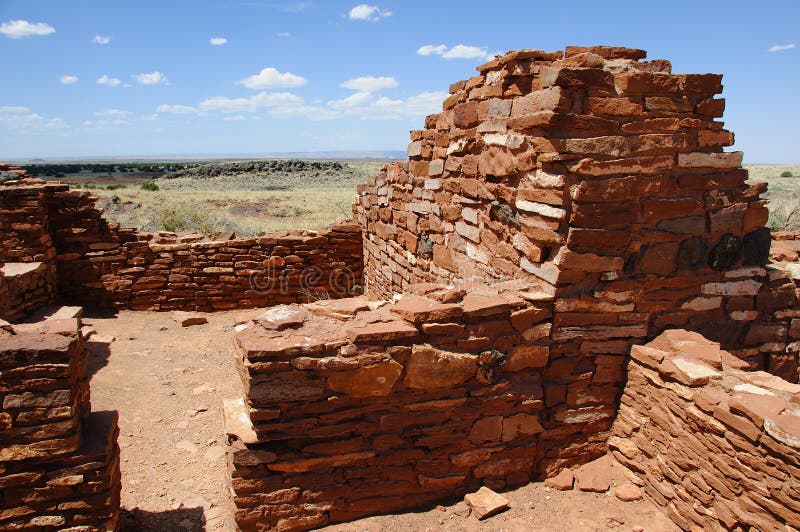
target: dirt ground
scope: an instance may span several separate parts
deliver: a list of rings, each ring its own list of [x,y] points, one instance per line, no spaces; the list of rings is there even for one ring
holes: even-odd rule
[[[183,328],[167,313],[122,311],[115,316],[86,313],[83,321],[98,330],[90,350],[91,391],[93,410],[119,410],[122,481],[123,524],[128,531],[235,531],[234,508],[227,484],[221,405],[224,398],[240,397],[243,392],[234,368],[233,323],[240,311],[206,314],[209,323]],[[510,500],[510,509],[483,522],[457,514],[460,506],[440,506],[426,511],[374,517],[325,528],[331,531],[421,531],[425,530],[510,531],[678,530],[650,502],[620,502],[613,495],[551,490],[540,482],[503,494]]]

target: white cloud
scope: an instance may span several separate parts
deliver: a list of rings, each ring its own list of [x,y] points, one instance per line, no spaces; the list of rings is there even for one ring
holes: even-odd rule
[[[63,75],[59,77],[59,81],[61,84],[68,85],[76,83],[78,81],[78,77],[74,75]]]
[[[243,115],[234,115],[230,116],[227,116],[223,117],[223,120],[228,121],[245,121],[247,118]]]
[[[292,37],[290,36],[293,35],[289,32],[280,32],[276,34],[277,37],[286,38]]]
[[[9,38],[16,39],[33,36],[44,36],[49,35],[55,32],[54,28],[48,24],[41,22],[35,23],[31,23],[25,20],[11,20],[0,24],[0,32]]]
[[[91,42],[101,45],[106,45],[110,43],[111,39],[109,36],[103,36],[98,34],[94,36]]]
[[[120,127],[129,126],[133,124],[133,121],[121,118],[112,118],[108,119],[92,120],[87,120],[82,123],[83,126],[90,129],[98,129],[105,130],[114,129]]]
[[[328,106],[342,115],[356,116],[362,119],[399,119],[405,117],[412,117],[423,116],[440,111],[443,100],[450,95],[443,92],[426,92],[412,96],[404,100],[400,99],[393,99],[364,92],[357,92],[345,98],[328,102]]]
[[[99,117],[109,117],[114,116],[119,117],[132,115],[131,112],[113,108],[109,109],[94,112],[93,115]]]
[[[439,55],[443,55],[447,50],[447,46],[443,45],[424,45],[417,50],[417,55],[427,56],[433,54]]]
[[[341,87],[363,92],[374,92],[383,89],[398,87],[398,82],[392,77],[385,77],[364,76],[348,80],[340,84]]]
[[[223,37],[214,37],[209,40],[210,45],[219,46],[223,45],[227,43],[227,38]]]
[[[112,87],[116,87],[120,85],[122,81],[117,78],[110,77],[106,75],[104,75],[99,78],[96,81],[97,84],[104,85]]]
[[[161,84],[168,85],[169,81],[165,75],[158,71],[156,71],[149,73],[143,73],[137,74],[133,76],[139,84],[146,85],[152,85]]]
[[[286,88],[303,86],[307,83],[306,79],[289,72],[281,73],[276,68],[268,67],[261,70],[258,74],[249,76],[235,83],[240,84],[250,89],[257,90],[276,88]]]
[[[182,105],[174,105],[162,104],[157,107],[156,111],[157,113],[176,114],[198,114],[198,109],[192,106]]]
[[[22,106],[0,106],[0,125],[6,129],[22,133],[29,133],[61,131],[71,128],[63,119],[57,117],[51,118],[45,117],[33,112],[29,108]]]
[[[227,113],[255,112],[262,108],[281,106],[294,107],[303,105],[303,98],[288,92],[274,93],[261,92],[247,98],[229,98],[221,96],[209,98],[200,102],[199,106],[199,110],[204,112],[215,111]]]
[[[349,20],[367,21],[374,22],[384,17],[388,17],[392,15],[392,11],[387,10],[383,10],[377,6],[366,4],[358,4],[349,11],[348,16]]]
[[[776,45],[775,45],[769,48],[767,52],[777,52],[796,48],[796,47],[795,43],[788,43],[790,44]]]
[[[445,45],[426,45],[421,47],[417,50],[417,54],[423,56],[434,55],[438,55],[448,60],[455,59],[480,59],[487,60],[492,58],[494,55],[488,52],[484,48],[468,45],[459,44],[449,48]]]

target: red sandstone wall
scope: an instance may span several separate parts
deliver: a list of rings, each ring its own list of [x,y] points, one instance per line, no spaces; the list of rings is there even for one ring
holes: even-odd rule
[[[0,465],[0,530],[58,530],[73,527],[84,527],[88,530],[115,530],[118,522],[120,483],[117,412],[90,412],[87,369],[88,355],[76,319],[64,319],[11,328],[12,334],[0,329]]]
[[[629,347],[676,325],[701,332],[750,361],[755,369],[783,367],[787,326],[785,310],[795,305],[795,289],[789,281],[765,266],[770,243],[762,184],[746,185],[747,172],[740,167],[742,154],[722,152],[734,139],[720,121],[725,101],[714,96],[722,91],[721,76],[712,74],[672,74],[668,60],[644,61],[645,51],[603,47],[590,48],[568,47],[567,52],[513,51],[478,68],[480,75],[453,85],[441,113],[427,117],[425,130],[412,132],[408,164],[388,164],[382,173],[360,187],[354,211],[365,229],[365,285],[367,293],[385,298],[416,282],[479,277],[490,280],[522,279],[554,297],[549,374],[564,385],[582,386],[591,377],[589,395],[601,403],[621,392],[622,364]],[[613,365],[617,376],[603,383],[594,380],[599,365]],[[549,405],[564,403],[560,392],[549,396]]]
[[[246,419],[251,440],[239,433],[229,452],[238,523],[244,531],[267,528],[304,529],[381,512],[408,509],[465,493],[483,484],[499,490],[519,485],[538,477],[543,470],[604,454],[608,435],[596,434],[610,428],[614,409],[610,404],[576,410],[547,411],[544,401],[549,348],[530,329],[550,316],[534,295],[515,285],[494,292],[474,287],[419,286],[415,289],[426,296],[408,294],[390,304],[356,298],[271,308],[253,322],[238,328],[239,368],[245,391],[245,410],[230,416],[234,423]],[[582,401],[570,393],[569,401]]]
[[[54,301],[57,292],[60,299],[71,304],[141,310],[213,310],[255,307],[332,297],[346,297],[358,292],[362,283],[362,259],[361,226],[343,223],[321,231],[297,231],[277,233],[258,238],[186,244],[164,245],[150,243],[150,234],[141,234],[106,221],[89,192],[73,191],[65,184],[26,180],[15,186],[0,186],[0,263],[44,261],[44,267],[22,277],[0,277],[0,318],[16,322],[38,308]]]
[[[800,387],[765,373],[737,371],[740,361],[699,335],[673,329],[664,333],[646,346],[633,346],[628,370],[628,381],[614,427],[614,435],[609,442],[614,457],[627,467],[627,476],[643,488],[649,499],[663,508],[672,520],[684,530],[729,530],[742,529],[775,530],[800,527]]]

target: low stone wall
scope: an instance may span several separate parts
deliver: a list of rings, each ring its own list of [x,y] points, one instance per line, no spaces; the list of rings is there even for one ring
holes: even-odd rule
[[[4,183],[0,188],[0,319],[19,321],[40,307],[59,299],[67,303],[87,306],[144,310],[193,310],[204,311],[265,306],[335,297],[348,297],[361,291],[363,268],[362,228],[355,224],[341,223],[324,230],[300,230],[274,233],[258,238],[167,244],[157,244],[152,233],[140,233],[107,221],[90,192],[70,190],[67,184],[34,179],[22,179]],[[41,262],[42,267],[28,273],[28,265]],[[26,269],[25,276],[6,273]]]
[[[0,530],[59,530],[71,527],[85,527],[78,530],[117,530],[120,502],[120,483],[117,412],[90,412],[89,387],[87,372],[88,355],[83,338],[78,331],[79,321],[74,319],[49,319],[40,323],[4,327],[0,332],[0,491]]]
[[[407,509],[465,493],[482,485],[501,490],[526,483],[556,462],[573,459],[589,460],[604,454],[614,411],[615,394],[596,398],[586,387],[567,387],[547,377],[548,352],[540,325],[551,313],[538,294],[517,285],[484,287],[458,285],[451,287],[420,285],[390,304],[358,298],[271,308],[254,321],[237,329],[238,365],[246,394],[242,412],[229,414],[231,471],[239,525],[244,531],[267,527],[312,527],[377,513]],[[545,408],[545,395],[562,391],[567,404],[551,409]],[[230,428],[244,419],[246,435]]]
[[[258,238],[178,244],[154,244],[144,240],[129,242],[90,242],[85,250],[64,252],[58,254],[59,296],[70,303],[138,310],[189,310],[208,311],[226,309],[259,307],[325,298],[350,296],[361,286],[362,264],[361,227],[353,224],[339,224],[322,231],[298,231],[277,233]]]
[[[800,387],[763,372],[742,372],[740,361],[700,335],[680,330],[666,332],[645,346],[633,346],[628,370],[628,380],[609,444],[615,458],[626,467],[628,476],[684,530],[713,529],[742,529],[777,530],[786,527],[800,528]]]

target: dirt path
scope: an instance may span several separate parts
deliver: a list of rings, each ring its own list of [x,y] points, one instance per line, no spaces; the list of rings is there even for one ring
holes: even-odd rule
[[[118,409],[120,416],[123,521],[129,531],[235,531],[234,508],[227,486],[221,415],[222,399],[242,396],[241,386],[233,364],[234,351],[232,326],[239,311],[206,314],[210,323],[183,328],[167,313],[121,311],[116,317],[86,316],[84,322],[95,327],[99,340],[115,337],[113,343],[91,342],[92,400],[93,410]],[[473,517],[460,515],[458,506],[440,506],[428,511],[375,517],[326,528],[331,531],[355,531],[384,532],[429,530],[512,531],[678,530],[674,525],[648,502],[622,502],[609,494],[554,491],[538,482],[505,494],[512,504],[509,510],[480,523]]]

